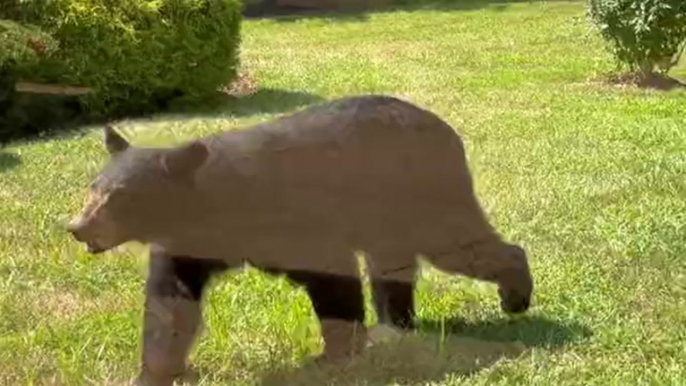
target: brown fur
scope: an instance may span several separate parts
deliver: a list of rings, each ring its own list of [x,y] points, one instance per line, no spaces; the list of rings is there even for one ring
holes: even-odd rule
[[[449,125],[429,111],[391,97],[367,96],[340,99],[240,131],[229,131],[169,149],[133,148],[109,127],[106,133],[106,144],[113,157],[92,188],[109,198],[100,205],[96,205],[69,228],[76,238],[88,244],[91,251],[101,252],[129,240],[147,241],[170,258],[178,256],[221,261],[228,267],[239,267],[246,261],[264,270],[278,272],[312,272],[317,278],[329,275],[356,278],[358,272],[353,252],[365,251],[379,308],[386,304],[391,308],[384,317],[405,324],[411,316],[411,290],[416,270],[416,256],[422,255],[441,269],[498,283],[504,311],[520,312],[528,308],[533,285],[524,249],[504,242],[488,222],[476,198],[461,139]]]

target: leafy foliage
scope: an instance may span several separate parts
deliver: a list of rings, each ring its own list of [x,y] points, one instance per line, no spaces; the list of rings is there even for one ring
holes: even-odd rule
[[[36,63],[42,55],[49,54],[57,48],[56,42],[52,39],[50,35],[42,31],[38,27],[31,25],[25,25],[9,20],[0,20],[0,68],[6,68],[17,63]]]
[[[628,66],[630,70],[648,74],[656,71],[664,73],[676,64],[686,44],[686,1],[682,0],[589,0],[589,14],[618,61]]]
[[[41,114],[38,110],[45,112],[48,105],[53,106],[45,100],[37,101],[33,106],[27,103],[31,100],[25,96],[21,96],[15,92],[14,87],[16,76],[14,69],[19,67],[27,69],[35,68],[40,62],[42,58],[54,52],[57,48],[57,42],[49,35],[33,25],[23,24],[8,20],[0,20],[0,143],[5,141],[9,137],[20,127],[26,132],[35,133],[36,129],[55,118],[45,114]],[[27,125],[32,119],[34,124]]]
[[[57,42],[58,48],[42,56],[39,62],[20,60],[5,69],[11,76],[38,82],[90,87],[95,92],[81,98],[81,102],[94,115],[140,114],[152,111],[173,97],[184,95],[193,97],[211,92],[233,80],[237,73],[242,3],[238,0],[2,0],[0,18],[11,18],[17,22],[37,25]]]

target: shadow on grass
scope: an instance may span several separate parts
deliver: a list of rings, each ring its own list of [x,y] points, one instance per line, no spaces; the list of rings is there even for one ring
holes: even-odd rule
[[[572,323],[562,323],[542,317],[522,317],[488,322],[469,323],[458,320],[446,321],[441,329],[441,324],[433,321],[420,321],[418,333],[398,334],[368,348],[358,357],[347,363],[331,364],[311,362],[295,369],[282,369],[266,374],[262,380],[262,386],[298,386],[326,384],[346,385],[430,382],[439,382],[450,374],[470,375],[503,359],[515,359],[531,347],[555,348],[589,336],[591,332],[586,327]]]
[[[533,2],[528,0],[410,0],[388,1],[385,5],[366,7],[350,7],[335,9],[318,9],[287,6],[277,6],[274,0],[267,0],[259,4],[246,8],[243,16],[247,19],[273,19],[279,22],[294,22],[309,19],[326,19],[330,21],[343,22],[357,21],[362,22],[366,21],[370,14],[400,11],[407,12],[424,10],[447,11],[465,11],[489,8],[495,11],[504,11],[512,4]],[[555,1],[567,1],[565,0],[551,0]]]
[[[4,152],[0,150],[0,173],[12,168],[21,164],[21,158],[16,154]]]
[[[323,97],[303,91],[294,91],[266,88],[257,90],[254,94],[239,97],[223,94],[215,95],[214,97],[201,100],[179,100],[172,103],[166,111],[160,112],[164,114],[194,116],[225,116],[244,117],[261,114],[274,114],[286,112],[308,105],[324,101]]]
[[[458,318],[442,321],[418,321],[419,330],[439,333],[443,330],[447,333],[467,337],[502,342],[519,342],[528,347],[539,347],[554,348],[583,339],[591,335],[591,330],[580,324],[573,322],[562,322],[538,316],[523,316],[512,318],[504,318],[490,321],[468,322]]]
[[[679,79],[671,76],[658,74],[650,74],[646,76],[637,76],[636,74],[628,73],[621,74],[608,74],[603,80],[611,85],[620,86],[634,86],[643,89],[649,89],[661,91],[670,91],[675,89],[686,90],[686,84]]]
[[[74,97],[70,97],[36,94],[14,94],[11,100],[5,100],[0,107],[0,147],[13,141],[26,139],[35,140],[57,132],[68,131],[74,127],[76,122],[83,112]]]
[[[155,116],[166,115],[177,119],[207,117],[244,117],[260,114],[273,114],[287,112],[311,104],[323,101],[322,97],[307,92],[276,89],[258,89],[254,94],[243,96],[235,96],[222,93],[217,93],[209,97],[197,99],[187,99],[180,98],[167,103],[155,110],[144,113],[127,115],[121,114],[105,118],[84,116],[81,111],[73,111],[65,112],[56,106],[52,112],[43,103],[35,108],[41,111],[40,120],[32,123],[30,129],[21,136],[4,136],[0,137],[0,143],[6,143],[29,140],[38,141],[50,140],[58,136],[67,137],[78,135],[84,126],[99,125],[123,119],[143,119]],[[28,115],[34,114],[34,109],[28,108],[24,112]],[[73,104],[70,108],[75,108]]]

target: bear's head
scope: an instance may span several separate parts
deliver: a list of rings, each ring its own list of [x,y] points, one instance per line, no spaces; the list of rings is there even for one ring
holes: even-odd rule
[[[501,301],[501,306],[502,310],[508,313],[521,313],[527,311],[530,306],[534,284],[528,262],[526,251],[518,245],[504,243],[501,250],[500,259],[503,264],[502,270],[499,274],[498,281],[499,286],[498,291]]]
[[[189,205],[195,172],[207,159],[208,151],[205,145],[199,142],[192,142],[172,148],[148,148],[132,146],[109,125],[105,129],[105,146],[110,156],[110,160],[91,183],[85,204],[80,213],[68,224],[67,229],[78,242],[86,243],[89,253],[99,253],[109,250],[129,241],[148,242],[154,234],[178,218],[177,214]]]

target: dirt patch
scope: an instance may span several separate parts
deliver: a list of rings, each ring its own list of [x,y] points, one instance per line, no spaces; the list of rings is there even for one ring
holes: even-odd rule
[[[686,84],[677,79],[673,78],[669,76],[655,73],[651,74],[624,73],[622,74],[613,74],[605,75],[599,80],[603,83],[619,87],[635,87],[643,89],[649,89],[665,91],[676,89],[686,89]]]
[[[248,96],[252,95],[256,93],[258,88],[258,83],[255,77],[248,71],[239,71],[237,78],[230,84],[222,87],[218,90],[225,94],[238,97],[244,96]]]

